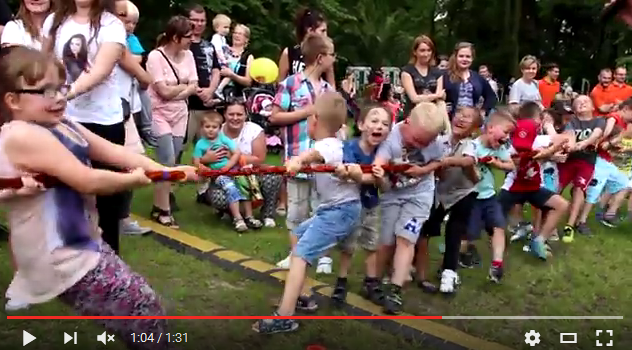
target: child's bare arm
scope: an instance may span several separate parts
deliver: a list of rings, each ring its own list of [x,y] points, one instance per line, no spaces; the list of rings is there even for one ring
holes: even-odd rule
[[[510,159],[511,160],[502,160],[497,158],[493,158],[488,164],[498,169],[505,171],[511,171],[515,170],[515,166],[514,162]]]
[[[227,164],[222,168],[225,170],[227,170],[232,168],[238,164],[241,154],[242,153],[238,150],[234,150],[236,151],[229,151],[230,155],[230,157]]]

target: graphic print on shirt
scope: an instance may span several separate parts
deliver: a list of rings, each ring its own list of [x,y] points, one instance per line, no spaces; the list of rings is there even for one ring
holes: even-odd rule
[[[392,164],[413,164],[421,166],[425,165],[425,158],[421,150],[417,149],[411,151],[405,148],[402,148],[402,157],[393,159]],[[417,184],[421,182],[422,178],[420,177],[410,177],[400,173],[401,174],[391,174],[389,175],[392,187],[396,189],[399,189],[412,186]]]
[[[63,45],[63,58],[62,58],[67,74],[67,84],[71,84],[75,82],[80,75],[84,72],[88,72],[90,66],[88,58],[88,45],[87,40],[83,34],[75,34]]]

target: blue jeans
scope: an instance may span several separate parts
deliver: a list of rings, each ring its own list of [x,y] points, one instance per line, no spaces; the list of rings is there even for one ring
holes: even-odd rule
[[[241,192],[237,186],[232,178],[228,176],[218,176],[215,181],[215,184],[221,188],[224,192],[228,204],[231,204],[235,202],[246,200],[246,199]]]
[[[317,209],[314,216],[300,224],[292,233],[298,237],[298,242],[292,255],[302,258],[311,266],[319,257],[324,255],[327,251],[351,235],[358,225],[360,221],[362,205],[359,200],[353,200],[335,205]]]

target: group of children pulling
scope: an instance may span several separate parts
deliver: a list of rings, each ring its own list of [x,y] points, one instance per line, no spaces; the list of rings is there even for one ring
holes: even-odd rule
[[[632,120],[632,100],[622,102],[617,114],[595,116],[592,101],[586,96],[578,96],[570,107],[565,101],[555,101],[560,108],[542,110],[539,104],[528,102],[515,109],[498,108],[485,118],[477,108],[458,108],[449,126],[445,121],[444,112],[436,104],[425,102],[417,104],[404,121],[393,124],[390,112],[378,105],[365,106],[358,120],[359,138],[342,141],[338,135],[346,120],[346,103],[341,95],[327,89],[321,73],[331,64],[326,57],[333,55],[333,43],[321,37],[313,39],[305,54],[306,69],[281,83],[273,117],[286,126],[286,132],[294,130],[286,149],[286,167],[290,174],[298,173],[303,165],[326,164],[336,166],[335,174],[316,174],[300,181],[302,186],[316,186],[302,191],[291,191],[288,181],[288,202],[306,204],[315,199],[318,203],[313,215],[294,227],[289,227],[292,251],[283,296],[273,316],[291,316],[297,311],[315,311],[318,307],[313,299],[302,294],[307,268],[337,245],[341,248],[340,268],[331,300],[341,303],[345,301],[348,289],[347,277],[352,256],[359,246],[365,251],[365,277],[359,292],[363,297],[381,306],[386,314],[400,314],[403,308],[402,289],[413,271],[418,286],[425,292],[453,293],[460,282],[456,266],[471,267],[480,260],[474,244],[484,229],[490,236],[492,258],[488,279],[496,284],[502,281],[507,227],[513,225],[514,240],[531,236],[524,249],[544,261],[552,254],[548,242],[558,239],[556,227],[570,207],[570,213],[564,232],[564,242],[573,242],[575,232],[586,233],[586,218],[593,204],[601,200],[602,221],[614,225],[617,211],[630,185],[629,177],[612,164],[611,150],[622,151],[618,145],[627,134],[626,127]],[[445,220],[445,249],[438,288],[427,280],[429,238],[440,235]],[[297,330],[298,322],[288,318],[263,319],[253,325],[253,330],[267,334]],[[527,230],[521,209],[526,202],[533,208],[531,231]],[[410,164],[405,173],[387,173],[382,166],[389,164]],[[296,92],[306,86],[307,97],[287,92],[289,82],[299,85],[291,90]],[[571,204],[559,194],[572,182]],[[499,194],[496,189],[495,175],[506,174]],[[364,173],[359,165],[373,165],[371,173]],[[292,138],[304,143],[293,148]]]

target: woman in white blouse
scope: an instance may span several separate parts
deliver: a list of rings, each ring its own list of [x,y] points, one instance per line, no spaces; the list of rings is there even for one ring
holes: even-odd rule
[[[16,45],[20,45],[40,50],[42,47],[42,27],[45,19],[50,13],[52,9],[51,0],[21,0],[20,7],[16,19],[7,23],[2,33],[0,41],[3,46]]]

